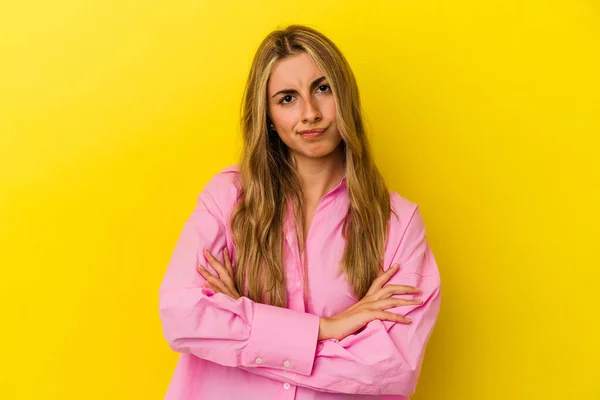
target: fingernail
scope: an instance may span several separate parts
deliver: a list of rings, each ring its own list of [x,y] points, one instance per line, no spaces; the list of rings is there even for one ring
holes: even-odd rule
[[[410,322],[413,320],[410,318],[406,318],[407,321]]]

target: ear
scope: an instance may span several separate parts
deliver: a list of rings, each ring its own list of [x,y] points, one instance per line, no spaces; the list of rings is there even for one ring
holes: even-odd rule
[[[271,127],[272,124],[274,128],[274,125],[269,115],[267,114],[266,120],[267,128],[270,130],[274,130]]]

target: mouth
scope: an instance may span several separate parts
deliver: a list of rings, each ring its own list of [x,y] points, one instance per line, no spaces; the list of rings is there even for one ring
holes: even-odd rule
[[[322,129],[315,129],[300,131],[299,133],[303,138],[308,139],[312,139],[317,138],[323,135],[326,129],[326,128]]]

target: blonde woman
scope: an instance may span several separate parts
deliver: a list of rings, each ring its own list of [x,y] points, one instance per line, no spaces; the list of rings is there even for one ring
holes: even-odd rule
[[[242,105],[243,150],[240,163],[224,169],[208,182],[181,234],[160,288],[160,315],[164,334],[171,348],[181,355],[167,393],[166,400],[365,399],[407,399],[415,391],[426,347],[438,314],[440,302],[440,279],[435,260],[427,241],[419,207],[387,188],[369,150],[355,77],[339,49],[325,36],[311,28],[295,25],[268,34],[257,51],[249,75]]]

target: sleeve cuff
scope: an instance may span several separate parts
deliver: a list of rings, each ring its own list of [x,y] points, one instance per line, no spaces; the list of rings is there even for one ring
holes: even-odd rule
[[[319,317],[315,315],[259,303],[255,303],[254,316],[249,341],[242,355],[241,364],[246,367],[263,367],[284,370],[307,376],[311,374],[315,358],[319,327]]]

